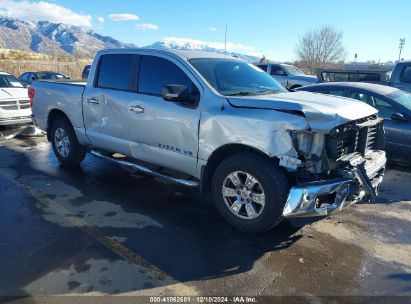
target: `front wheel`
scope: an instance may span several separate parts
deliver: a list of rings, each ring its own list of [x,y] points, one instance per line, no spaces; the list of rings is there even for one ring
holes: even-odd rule
[[[242,153],[231,157],[222,162],[217,168],[213,177],[212,188],[215,203],[218,210],[225,220],[240,230],[248,232],[262,232],[267,231],[275,226],[281,221],[283,209],[289,192],[289,186],[286,178],[278,166],[262,156],[250,153]]]
[[[52,143],[53,150],[59,161],[64,165],[71,166],[75,166],[79,164],[85,157],[87,150],[85,146],[80,145],[77,139],[76,135],[72,126],[70,122],[67,118],[63,117],[59,117],[52,123],[51,130],[51,134],[50,138]]]

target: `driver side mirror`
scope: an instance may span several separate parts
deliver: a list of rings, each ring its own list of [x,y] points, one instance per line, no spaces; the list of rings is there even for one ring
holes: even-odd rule
[[[193,87],[192,91],[191,89],[184,85],[170,84],[169,85],[165,85],[162,90],[162,96],[164,100],[171,102],[179,103],[183,103],[188,105],[191,106],[195,106],[198,104],[200,95],[197,88],[193,86]]]
[[[408,122],[408,119],[401,113],[394,113],[393,115],[392,113],[391,120],[398,122]]]

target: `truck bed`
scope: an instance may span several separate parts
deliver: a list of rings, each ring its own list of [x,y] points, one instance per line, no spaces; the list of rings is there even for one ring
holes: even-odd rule
[[[33,103],[37,104],[33,109],[33,114],[37,124],[42,130],[47,130],[47,122],[50,111],[56,111],[60,110],[64,113],[69,113],[69,118],[73,126],[76,131],[84,129],[82,110],[82,103],[83,93],[87,82],[75,80],[65,80],[63,81],[49,80],[34,81],[31,87],[35,90],[35,95]]]

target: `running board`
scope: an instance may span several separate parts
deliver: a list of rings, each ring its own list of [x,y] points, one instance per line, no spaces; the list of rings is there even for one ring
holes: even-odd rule
[[[154,171],[148,168],[138,164],[131,162],[114,158],[94,150],[93,150],[89,152],[94,156],[125,166],[130,167],[137,170],[150,175],[157,177],[163,178],[171,181],[175,183],[189,187],[198,187],[199,183],[195,181],[178,178]]]

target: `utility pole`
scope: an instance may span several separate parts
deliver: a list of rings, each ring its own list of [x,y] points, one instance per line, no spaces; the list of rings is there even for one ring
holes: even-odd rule
[[[225,47],[225,54],[227,51],[227,36],[228,26],[226,23],[225,36],[225,45],[224,43]]]
[[[405,38],[401,38],[399,44],[399,61],[401,61],[401,57],[402,49],[404,48],[405,42]]]

